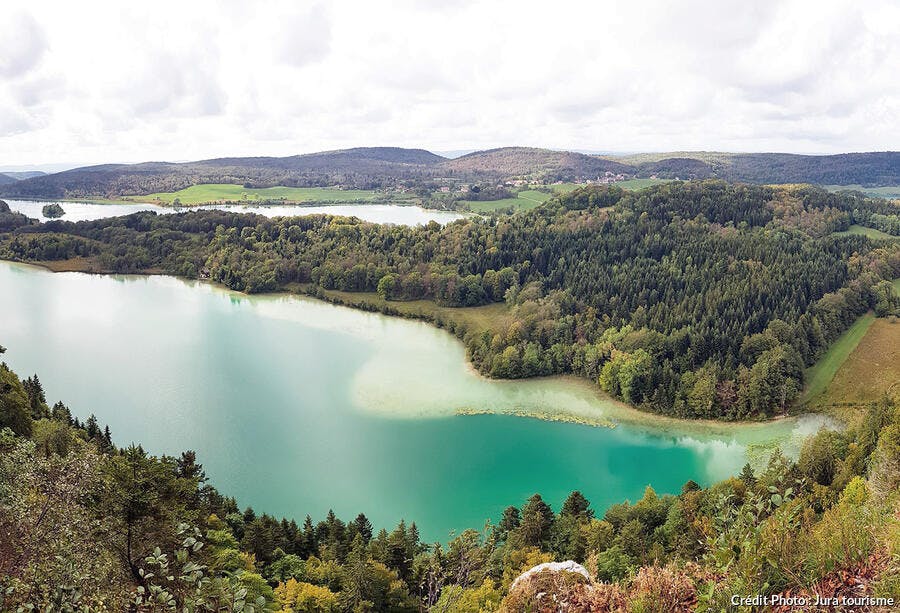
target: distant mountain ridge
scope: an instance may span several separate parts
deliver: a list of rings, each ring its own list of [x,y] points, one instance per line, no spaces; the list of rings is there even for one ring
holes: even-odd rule
[[[15,183],[21,180],[47,175],[46,173],[41,171],[4,171],[0,173],[0,185],[5,185]]]
[[[445,178],[466,182],[499,182],[514,179],[525,179],[545,182],[590,180],[610,174],[628,177],[655,177],[669,179],[698,179],[715,177],[733,181],[755,183],[810,183],[828,185],[861,185],[869,187],[900,185],[900,152],[854,153],[818,156],[775,153],[680,152],[613,156],[524,147],[503,147],[447,158],[425,150],[393,147],[362,147],[282,157],[230,157],[188,162],[148,162],[136,164],[103,164],[26,178],[0,174],[0,196],[27,198],[64,198],[132,196],[172,191],[203,183],[228,183],[259,187],[279,185],[294,186],[337,186],[357,188],[382,188],[403,185],[431,184]]]
[[[782,153],[735,153],[702,151],[698,152],[645,153],[620,156],[601,156],[605,159],[630,165],[637,168],[642,177],[656,174],[662,178],[703,178],[716,177],[728,180],[755,183],[810,183],[828,185],[861,185],[869,187],[900,185],[900,152],[870,152],[823,155],[809,155]]]

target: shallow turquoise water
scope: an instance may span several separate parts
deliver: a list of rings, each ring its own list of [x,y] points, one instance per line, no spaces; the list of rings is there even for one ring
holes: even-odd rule
[[[330,507],[347,520],[363,510],[377,527],[392,527],[401,517],[417,522],[425,539],[444,540],[451,531],[481,526],[488,517],[496,521],[503,508],[539,491],[556,509],[571,490],[580,488],[598,510],[627,498],[635,501],[650,484],[660,493],[675,493],[688,478],[705,484],[736,473],[747,459],[747,445],[776,440],[795,446],[801,435],[818,427],[816,418],[708,432],[690,425],[645,426],[623,423],[611,429],[501,415],[455,416],[455,409],[558,410],[616,418],[615,405],[582,383],[562,379],[516,382],[482,380],[466,366],[462,346],[448,334],[427,325],[287,296],[247,297],[204,284],[163,277],[96,276],[74,273],[55,274],[29,266],[0,262],[0,344],[9,349],[4,358],[22,376],[39,373],[51,404],[61,398],[82,419],[92,413],[111,427],[117,445],[139,442],[150,452],[174,454],[194,448],[215,487],[257,510],[301,519],[307,514],[321,519]]]

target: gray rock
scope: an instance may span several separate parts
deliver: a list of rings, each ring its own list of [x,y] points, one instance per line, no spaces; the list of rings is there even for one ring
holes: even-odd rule
[[[553,562],[543,563],[533,567],[520,575],[513,581],[510,589],[514,589],[519,582],[529,577],[547,570],[554,572],[568,572],[580,574],[589,581],[591,580],[590,573],[581,565],[571,560],[561,562]]]

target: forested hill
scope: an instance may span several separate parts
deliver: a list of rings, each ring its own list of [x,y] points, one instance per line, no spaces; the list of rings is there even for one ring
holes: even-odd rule
[[[768,415],[787,410],[803,386],[803,372],[859,315],[872,308],[881,314],[900,312],[890,281],[900,276],[900,243],[832,234],[853,224],[880,225],[885,232],[900,233],[897,209],[887,201],[805,187],[773,188],[710,181],[666,184],[638,192],[597,186],[579,189],[522,214],[420,227],[385,226],[342,217],[267,218],[217,210],[159,216],[149,213],[75,224],[59,221],[36,225],[12,214],[5,214],[7,232],[0,240],[0,257],[25,261],[83,258],[98,270],[121,272],[160,271],[219,282],[247,293],[297,288],[323,297],[327,291],[377,292],[387,301],[380,307],[391,313],[391,302],[421,298],[455,308],[505,302],[508,316],[477,329],[438,320],[464,340],[472,363],[484,374],[505,379],[572,372],[588,378],[616,397],[648,410],[679,416],[736,419]]]
[[[499,178],[532,177],[549,181],[582,178],[595,178],[608,172],[630,175],[636,171],[633,167],[617,162],[579,153],[522,147],[507,147],[484,151],[480,151],[442,162],[438,168],[450,176],[474,176],[493,175]]]
[[[250,187],[291,186],[341,186],[347,188],[421,188],[432,190],[448,181],[491,183],[519,180],[541,182],[607,180],[611,178],[656,177],[664,179],[696,179],[715,178],[761,184],[808,183],[825,185],[900,186],[900,153],[892,152],[816,156],[773,153],[736,154],[726,153],[698,153],[644,154],[614,157],[523,147],[507,147],[476,152],[450,160],[421,149],[373,147],[349,149],[285,157],[235,157],[180,163],[150,162],[139,164],[111,164],[79,168],[55,174],[14,181],[0,177],[0,195],[21,198],[73,198],[133,196],[172,191],[203,183],[231,183]]]
[[[365,188],[391,185],[399,181],[416,179],[434,174],[428,169],[446,159],[424,150],[386,147],[375,147],[332,151],[285,157],[246,157],[224,158],[182,163],[152,162],[137,164],[109,164],[78,168],[50,175],[26,179],[0,188],[3,194],[12,197],[39,198],[66,198],[135,195],[178,190],[201,183],[228,183],[262,187],[275,185],[296,186],[340,185]]]
[[[604,156],[608,160],[630,165],[641,177],[656,176],[663,178],[700,179],[716,177],[727,180],[764,184],[808,183],[822,185],[860,185],[868,187],[900,185],[900,152],[877,152],[828,155],[801,155],[781,153],[748,153],[679,152],[655,154],[638,154],[627,156]]]

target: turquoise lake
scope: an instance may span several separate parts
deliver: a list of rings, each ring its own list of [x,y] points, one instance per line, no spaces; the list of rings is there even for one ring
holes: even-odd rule
[[[538,492],[557,509],[569,492],[579,488],[599,512],[614,502],[638,499],[648,484],[661,493],[676,493],[689,478],[705,484],[737,473],[748,458],[757,463],[775,443],[794,454],[802,438],[822,425],[823,417],[811,416],[752,426],[703,425],[645,418],[599,394],[589,383],[565,378],[513,382],[484,380],[468,367],[462,345],[451,335],[428,325],[284,295],[244,296],[206,284],[167,277],[107,276],[50,272],[34,267],[0,261],[0,344],[8,348],[4,358],[22,377],[38,373],[51,403],[62,399],[79,418],[94,413],[101,424],[108,423],[118,446],[138,442],[155,455],[195,449],[213,485],[245,506],[280,516],[321,519],[330,508],[347,521],[364,511],[377,527],[392,528],[401,518],[418,523],[424,539],[445,541],[451,532],[497,520],[503,508]],[[596,416],[617,424],[613,429],[503,415],[507,410]],[[456,416],[460,409],[493,411],[500,414]]]
[[[375,223],[387,223],[401,225],[413,225],[426,224],[432,221],[442,224],[464,218],[465,214],[449,211],[434,210],[411,205],[381,204],[289,205],[208,205],[179,209],[144,203],[124,204],[101,204],[85,202],[58,201],[65,213],[60,219],[73,222],[93,220],[125,215],[142,211],[153,211],[159,214],[170,214],[182,212],[186,210],[225,210],[244,213],[256,213],[267,217],[286,216],[300,216],[316,214],[325,214],[357,217],[363,220]],[[6,199],[12,211],[19,212],[39,221],[49,221],[42,215],[42,208],[48,202]]]

